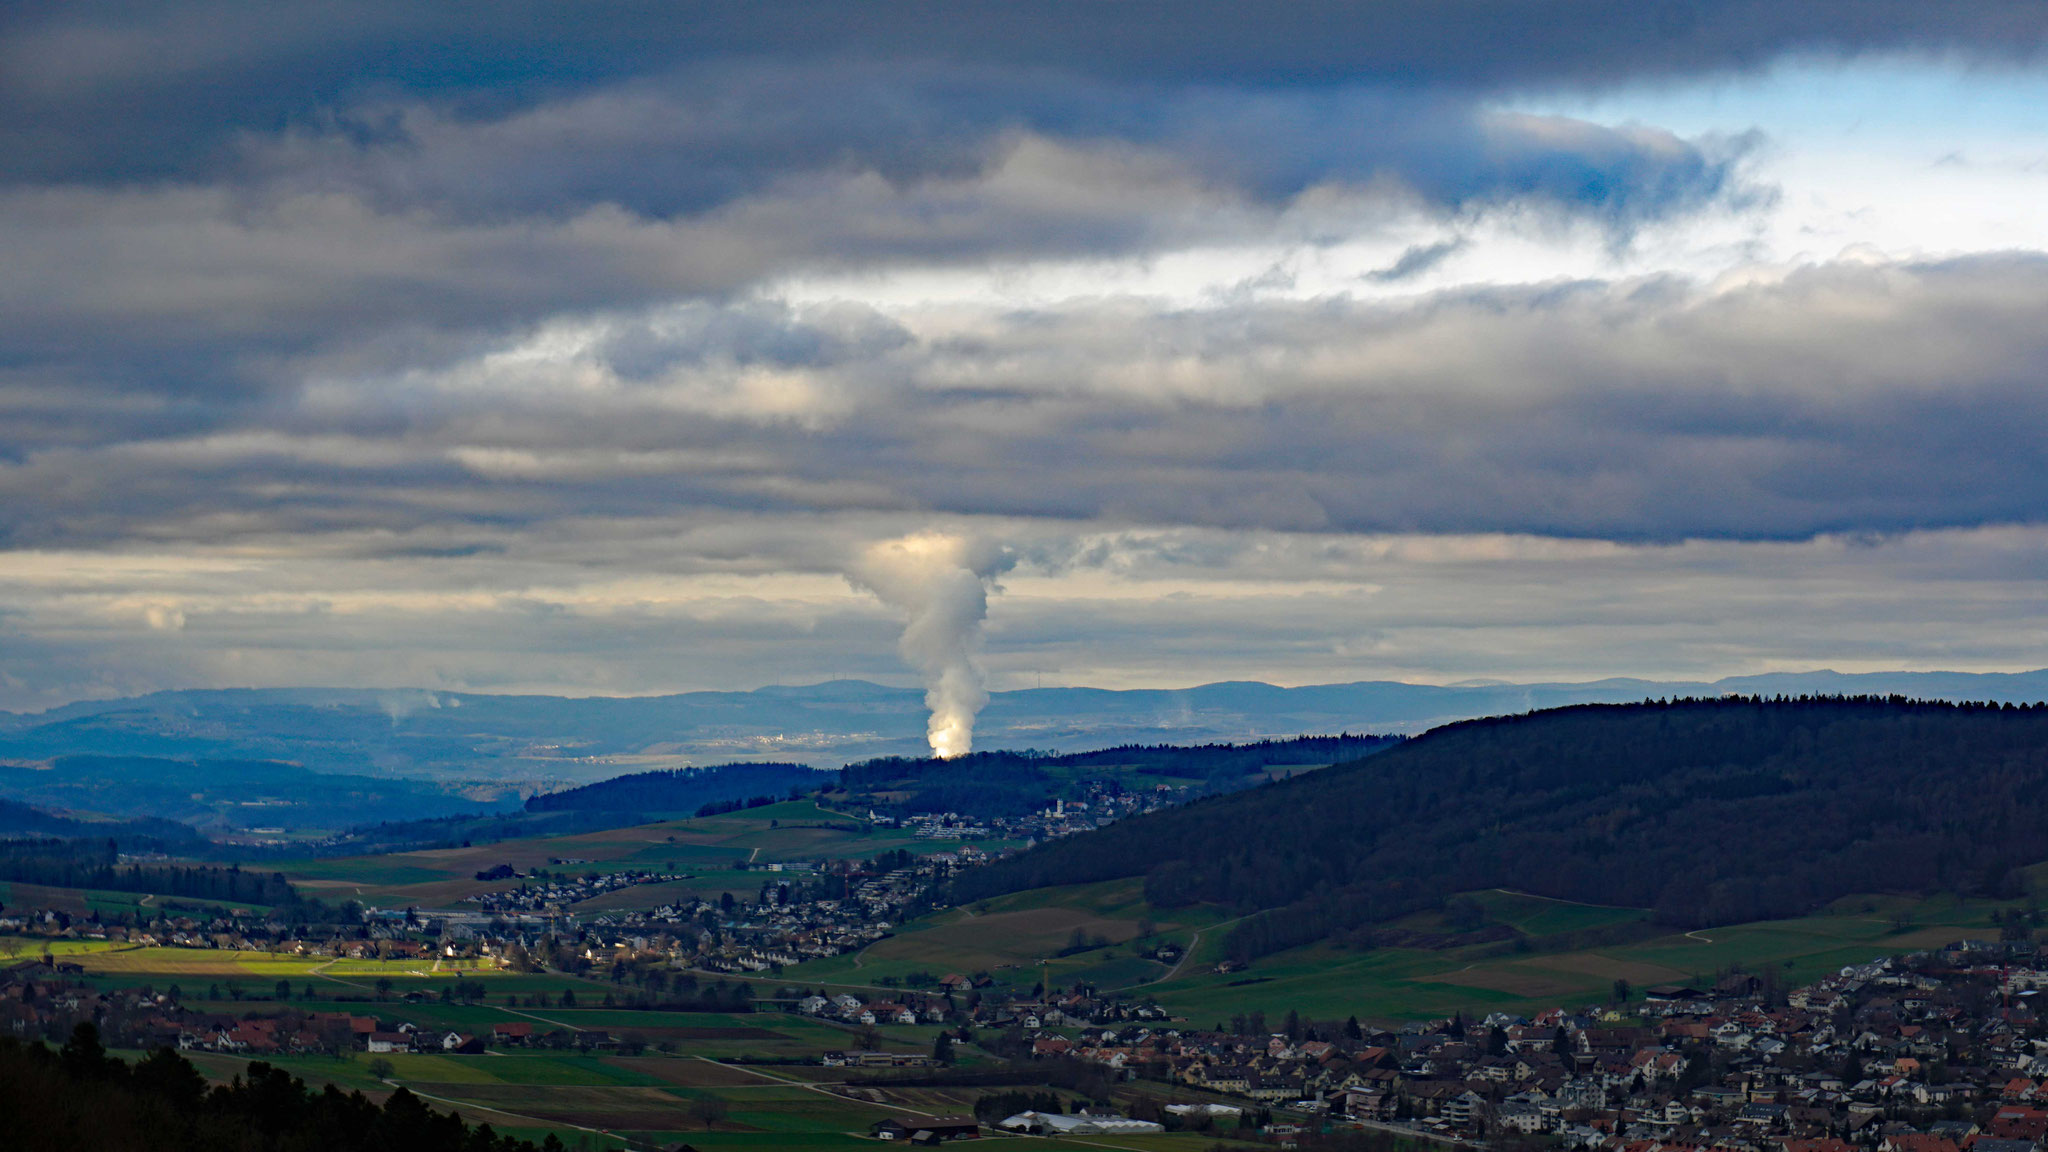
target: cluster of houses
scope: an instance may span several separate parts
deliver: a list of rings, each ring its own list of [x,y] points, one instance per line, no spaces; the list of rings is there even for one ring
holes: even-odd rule
[[[674,874],[640,870],[621,870],[609,872],[591,872],[578,876],[566,875],[530,876],[515,889],[474,895],[464,898],[486,912],[558,915],[576,903],[630,887],[690,879],[689,874]],[[503,865],[479,874],[479,878],[508,879],[518,876],[509,866]]]
[[[971,844],[955,850],[933,853],[887,871],[871,872],[858,861],[832,860],[768,874],[756,898],[748,901],[696,900],[671,903],[641,912],[610,912],[588,918],[590,928],[619,937],[669,932],[688,924],[699,930],[680,942],[672,958],[694,969],[729,973],[773,972],[800,962],[858,951],[886,936],[929,896],[930,891],[960,869],[986,864],[993,857]]]
[[[1101,828],[1123,818],[1187,802],[1194,794],[1186,787],[1161,784],[1136,791],[1113,779],[1081,781],[1074,786],[1079,795],[1076,799],[1057,799],[1042,809],[1022,815],[978,818],[952,812],[892,814],[870,810],[866,817],[873,826],[912,830],[919,838],[942,840],[994,839],[1020,842],[1028,846],[1037,842]]]
[[[1395,1032],[1345,1028],[1324,1036],[1311,1029],[1252,1036],[1145,1026],[1038,1033],[1031,1037],[1035,1057],[1076,1059],[1278,1107],[1471,1139],[1519,1135],[1548,1138],[1567,1148],[1651,1152],[2038,1152],[2048,1131],[2048,1032],[2033,1003],[2048,992],[2048,969],[2034,967],[2030,947],[1977,943],[1847,968],[1811,986],[1783,992],[1756,977],[1734,973],[1709,989],[1662,985],[1624,1006],[1409,1025]]]
[[[526,1020],[498,1021],[485,1033],[444,1031],[372,1014],[298,1011],[290,1001],[279,1001],[273,1010],[235,1014],[211,1010],[204,1001],[188,1002],[176,988],[140,987],[97,989],[80,980],[77,964],[31,959],[0,968],[0,1034],[61,1043],[79,1022],[92,1021],[112,1047],[147,1049],[165,1047],[246,1055],[333,1054],[341,1052],[479,1054],[490,1048],[538,1046],[610,1049],[633,1043],[602,1031],[541,1026]]]
[[[687,877],[643,871],[531,877],[516,890],[469,898],[478,911],[423,914],[411,909],[366,912],[360,923],[314,926],[285,924],[262,915],[221,913],[204,919],[166,914],[142,922],[113,923],[46,909],[0,919],[0,932],[54,939],[103,940],[151,946],[184,947],[346,958],[415,959],[447,966],[506,967],[519,950],[533,951],[542,937],[573,937],[587,962],[654,953],[677,966],[726,973],[770,972],[805,961],[857,951],[884,937],[957,870],[984,864],[994,857],[975,845],[961,845],[882,872],[854,859],[754,866],[765,879],[754,900],[679,900],[647,909],[577,914],[572,905],[602,893]]]
[[[996,834],[989,824],[953,812],[935,813],[916,813],[899,817],[868,810],[867,819],[871,825],[881,828],[901,828],[913,831],[918,838],[932,840],[965,840],[988,839]]]
[[[406,1021],[387,1025],[376,1017],[341,1013],[235,1017],[195,1012],[186,1014],[175,1045],[182,1050],[205,1050],[247,1055],[338,1052],[352,1049],[377,1054],[408,1052],[479,1054],[486,1050],[486,1039],[473,1034],[422,1029]]]
[[[104,922],[95,914],[81,917],[57,910],[41,909],[25,915],[0,919],[0,932],[34,939],[103,941],[149,947],[190,948],[310,957],[477,962],[478,966],[496,965],[503,950],[475,925],[455,923],[456,916],[422,916],[414,912],[366,913],[361,922],[329,925],[291,925],[262,914],[219,913],[205,918],[164,913],[151,919],[126,923]]]
[[[861,1025],[961,1023],[984,1029],[1054,1029],[1080,1025],[1104,1025],[1140,1021],[1165,1022],[1170,1016],[1156,1004],[1099,996],[1090,991],[1063,992],[1039,1000],[979,995],[995,984],[988,973],[950,973],[928,983],[936,992],[907,991],[890,999],[865,999],[846,993],[829,996],[819,992],[796,1001],[798,1013]],[[1045,1041],[1058,1044],[1063,1037]]]
[[[407,1021],[387,1022],[375,1016],[334,1013],[251,1015],[239,1018],[203,1012],[182,1012],[175,1047],[186,1050],[196,1049],[240,1054],[333,1053],[352,1050],[378,1054],[409,1053],[476,1055],[491,1049],[551,1045],[607,1049],[620,1047],[620,1040],[605,1031],[552,1029],[536,1030],[533,1023],[521,1020],[493,1024],[488,1032],[474,1033],[423,1028]]]
[[[927,997],[909,998],[908,1002],[885,1000],[865,1000],[847,993],[830,997],[814,994],[799,1000],[797,1010],[806,1015],[837,1019],[850,1023],[868,1026],[895,1024],[946,1024],[951,1014],[944,1002]]]

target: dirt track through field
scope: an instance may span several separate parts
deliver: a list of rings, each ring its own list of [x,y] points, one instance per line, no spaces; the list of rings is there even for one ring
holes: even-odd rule
[[[406,1086],[408,1091],[420,1098],[448,1105],[457,1109],[486,1112],[511,1118],[524,1124],[539,1127],[567,1127],[619,1141],[621,1148],[631,1147],[627,1140],[608,1130],[590,1127],[567,1121],[545,1119],[486,1105],[434,1095]],[[398,1081],[385,1080],[394,1087],[402,1086]]]
[[[815,1083],[795,1080],[765,1072],[758,1068],[721,1064],[721,1067],[733,1067],[782,1085],[800,1087],[816,1092],[834,1100],[843,1102],[853,1098],[829,1091],[830,1086],[846,1087],[844,1082]],[[881,1106],[894,1110],[908,1112],[923,1116],[935,1116],[940,1114],[925,1111],[898,1104]],[[715,1064],[721,1063],[706,1057],[698,1056],[693,1059]]]
[[[1248,917],[1242,916],[1235,919],[1219,923],[1193,932],[1190,941],[1181,958],[1167,973],[1151,981],[1146,981],[1127,987],[1142,987],[1165,982],[1176,978],[1180,973],[1181,969],[1194,955],[1204,932],[1219,930],[1233,925]]]

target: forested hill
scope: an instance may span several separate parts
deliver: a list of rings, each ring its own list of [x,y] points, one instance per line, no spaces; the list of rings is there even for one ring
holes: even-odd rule
[[[526,812],[598,811],[692,814],[702,806],[727,801],[811,791],[833,782],[833,774],[791,763],[746,763],[697,768],[652,771],[627,775],[563,791],[531,797],[525,804]]]
[[[24,836],[39,837],[116,839],[131,850],[162,850],[169,847],[187,847],[199,844],[202,839],[193,827],[173,821],[151,818],[122,821],[87,821],[47,812],[0,797],[0,839]]]
[[[1246,958],[1325,938],[1356,943],[1378,922],[1441,904],[1452,893],[1504,886],[1557,898],[1654,909],[1661,922],[1688,928],[1799,914],[1843,895],[1871,891],[2012,892],[2018,867],[2048,859],[2048,706],[1963,705],[1874,698],[1724,699],[1574,707],[1449,725],[1363,761],[1121,822],[1109,829],[1053,842],[960,878],[955,895],[964,900],[1034,887],[1145,875],[1148,899],[1164,908],[1212,901],[1252,915],[1234,930],[1230,948]]]
[[[1168,783],[1194,787],[1204,794],[1235,791],[1266,780],[1268,770],[1317,768],[1361,758],[1402,742],[1403,736],[1348,734],[1195,745],[1128,745],[1068,755],[1027,750],[977,752],[949,759],[926,757],[885,757],[845,766],[841,785],[855,803],[916,812],[956,812],[982,817],[1016,817],[1051,803],[1079,779],[1114,780],[1129,788]]]

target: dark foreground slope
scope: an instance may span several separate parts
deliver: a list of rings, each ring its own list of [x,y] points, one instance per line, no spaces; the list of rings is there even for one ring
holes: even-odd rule
[[[1252,915],[1234,930],[1230,949],[1247,958],[1324,938],[1358,943],[1377,922],[1441,904],[1452,893],[1504,886],[1562,899],[1651,908],[1665,924],[1692,927],[1798,914],[1851,892],[1940,890],[2008,894],[2020,883],[2016,868],[2048,857],[2048,708],[1833,698],[1771,701],[1740,699],[1584,706],[1451,725],[1359,762],[1119,823],[1110,829],[1054,842],[962,878],[956,895],[965,900],[1034,887],[1144,875],[1148,899],[1162,908],[1212,901]]]
[[[318,1093],[285,1071],[258,1061],[230,1084],[210,1088],[197,1069],[177,1053],[165,1048],[130,1065],[106,1055],[94,1024],[82,1023],[59,1052],[0,1036],[0,1116],[6,1117],[6,1147],[31,1152],[83,1149],[162,1152],[213,1152],[224,1149],[263,1149],[278,1152],[402,1152],[428,1148],[459,1152],[540,1152],[532,1142],[497,1136],[487,1124],[472,1128],[455,1112],[436,1112],[402,1086],[379,1105],[359,1092],[344,1094],[331,1086]],[[560,1139],[550,1135],[544,1148],[561,1149]]]

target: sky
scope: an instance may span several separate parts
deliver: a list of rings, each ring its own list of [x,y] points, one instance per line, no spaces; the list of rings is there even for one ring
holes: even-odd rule
[[[2048,666],[2048,4],[1891,2],[1094,3],[452,4],[116,1],[6,6],[0,41],[0,710],[180,687],[334,685],[618,695],[852,678],[981,687],[1716,677],[1780,670],[2017,670]],[[951,557],[952,576],[904,571],[909,555]]]

